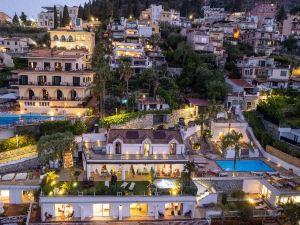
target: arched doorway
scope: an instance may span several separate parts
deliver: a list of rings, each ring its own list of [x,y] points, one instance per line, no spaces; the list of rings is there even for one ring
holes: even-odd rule
[[[33,100],[35,96],[34,92],[30,89],[29,88],[28,94],[28,98],[31,100]]]
[[[58,41],[59,39],[57,35],[54,35],[53,39],[54,41]]]
[[[119,142],[118,141],[115,145],[115,154],[121,154],[121,143]]]
[[[43,100],[48,100],[49,98],[49,94],[47,90],[43,89],[42,92],[42,96]]]
[[[61,37],[61,41],[64,42],[66,41],[66,38],[63,34]]]
[[[146,144],[145,142],[143,147],[144,151],[144,154],[145,156],[149,156],[150,152],[150,144],[146,142]]]
[[[76,91],[75,90],[71,90],[70,96],[71,94],[71,100],[74,100],[72,101],[76,100],[76,99],[78,96]]]
[[[61,90],[57,90],[57,94],[56,92],[57,96],[57,100],[63,100],[63,94]]]

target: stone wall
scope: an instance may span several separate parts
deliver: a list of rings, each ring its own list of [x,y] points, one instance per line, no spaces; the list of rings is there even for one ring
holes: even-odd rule
[[[21,162],[0,167],[0,174],[3,174],[15,172],[26,172],[26,171],[35,169],[39,167],[39,159],[38,161],[35,157],[34,159],[29,159]]]
[[[267,145],[266,148],[266,152],[282,160],[299,168],[300,168],[300,159],[297,158],[292,156],[277,149],[271,146]]]
[[[0,165],[3,164],[8,163],[26,158],[36,157],[38,155],[37,150],[37,146],[35,145],[31,146],[29,146],[4,152],[3,151],[0,155]]]
[[[153,124],[153,114],[147,114],[147,115],[137,118],[127,122],[128,123],[123,124],[111,125],[111,128],[116,129],[133,129],[131,128],[139,129],[148,128],[152,126]]]
[[[158,114],[147,114],[143,116],[132,120],[124,124],[115,125],[111,125],[111,128],[116,129],[130,129],[134,128],[137,129],[150,128],[152,127],[154,123],[153,116]],[[178,122],[180,117],[186,118],[185,119],[186,124],[192,117],[191,116],[191,112],[189,108],[187,109],[182,109],[174,110],[173,109],[172,114],[166,114],[166,123],[171,125],[179,123]]]

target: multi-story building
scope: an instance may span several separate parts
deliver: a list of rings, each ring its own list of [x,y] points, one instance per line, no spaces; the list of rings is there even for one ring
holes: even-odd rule
[[[144,171],[150,172],[151,168],[156,173],[158,177],[179,177],[184,168],[184,164],[188,161],[184,155],[185,152],[185,148],[180,131],[176,130],[164,130],[142,129],[110,129],[107,134],[98,134],[98,143],[85,143],[83,155],[84,165],[84,169],[88,178],[102,174],[106,171],[110,173],[114,172],[123,180],[130,176],[131,166],[135,171],[136,176],[142,176]]]
[[[223,51],[224,51],[223,47],[223,43],[224,35],[223,31],[217,28],[207,29],[198,28],[194,29],[193,28],[187,30],[187,42],[192,46],[193,50],[198,51],[204,51],[211,52],[217,55],[223,55]]]
[[[29,52],[29,39],[27,38],[12,37],[2,38],[0,36],[0,44],[2,49],[5,49],[5,52],[10,55],[16,56],[22,56]]]
[[[180,13],[177,11],[173,9],[168,10],[170,11],[165,11],[162,6],[163,5],[156,5],[152,4],[149,8],[141,12],[140,16],[140,20],[149,22],[150,23],[154,23],[158,24],[159,22],[163,22],[168,23],[172,25],[179,26],[181,25],[180,20]]]
[[[19,99],[20,109],[21,112],[42,113],[53,115],[54,114],[84,114],[86,110],[84,107],[91,96],[91,90],[93,79],[93,72],[87,69],[87,51],[83,50],[68,50],[40,49],[35,49],[25,57],[28,59],[28,68],[14,71],[18,76]]]
[[[128,21],[127,19],[126,23],[124,33],[125,42],[132,43],[139,43],[139,35],[138,22],[136,21]]]
[[[274,50],[275,52],[279,39],[278,41],[279,34],[276,30],[276,24],[274,20],[275,19],[268,18],[264,20],[264,24],[262,24],[261,28],[252,30],[246,30],[242,33],[241,37],[241,41],[250,45],[254,48],[255,53],[262,53],[268,55],[270,55]]]
[[[114,42],[113,45],[113,53],[110,58],[110,65],[112,70],[116,70],[119,67],[121,59],[124,58],[130,59],[131,67],[132,68],[133,68],[135,73],[140,73],[144,70],[152,66],[152,64],[149,60],[145,53],[144,48],[141,43],[134,43],[118,42]]]
[[[38,26],[41,27],[47,28],[49,29],[54,28],[54,7],[42,7],[45,11],[40,12],[38,15]],[[76,19],[78,15],[78,7],[76,6],[71,6],[73,7],[68,6],[68,10],[70,18],[70,26],[75,26],[76,22]],[[63,13],[64,6],[60,5],[56,5],[57,15],[58,21],[60,21],[60,18]]]
[[[108,25],[107,29],[109,33],[109,35],[113,41],[123,41],[124,39],[124,33],[125,29],[124,22],[121,20],[114,20]]]
[[[277,11],[277,5],[272,3],[256,3],[254,8],[250,11],[250,15],[253,16],[257,16],[258,20],[258,26],[262,25],[264,22],[265,18],[270,18],[275,19],[275,18]]]
[[[86,49],[91,56],[92,56],[95,45],[95,33],[81,30],[60,29],[55,29],[57,30],[53,30],[49,31],[50,35],[51,43],[51,48],[64,48],[69,50],[72,49]]]
[[[217,21],[220,21],[225,20],[226,15],[224,8],[212,8],[209,6],[205,6],[203,7],[202,7],[204,18],[205,23],[207,24],[211,24]]]
[[[281,64],[270,57],[266,56],[260,56],[256,57],[245,57],[237,61],[237,67],[243,79],[244,79],[250,82],[258,85],[262,85],[268,88],[287,88],[290,75],[290,66]]]

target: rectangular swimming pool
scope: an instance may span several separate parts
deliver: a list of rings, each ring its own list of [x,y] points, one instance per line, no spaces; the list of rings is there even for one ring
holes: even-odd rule
[[[236,163],[236,171],[239,172],[273,172],[274,170],[274,169],[267,165],[267,164],[260,160],[237,160]],[[217,163],[219,167],[221,167],[223,171],[232,172],[233,172],[234,162],[233,160],[216,160],[216,164]]]

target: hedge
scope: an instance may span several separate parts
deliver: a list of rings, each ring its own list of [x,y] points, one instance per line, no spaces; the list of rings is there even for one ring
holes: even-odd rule
[[[83,133],[87,132],[87,126],[84,122],[80,120],[76,120],[74,124],[71,123],[71,121],[67,120],[63,121],[48,121],[40,124],[40,132],[41,136],[55,134],[53,133],[58,133],[71,132],[75,135],[80,135]]]
[[[33,137],[25,135],[19,135],[18,138],[17,137],[15,136],[7,139],[1,142],[0,143],[0,152],[3,152],[15,149],[17,149],[17,147],[18,145],[18,148],[27,147],[25,146],[35,145],[36,143],[35,139]],[[18,144],[17,142],[17,138],[18,140]]]
[[[104,119],[100,119],[99,123],[100,127],[104,128],[108,128],[110,125],[123,124],[124,124],[134,119],[142,117],[146,115],[147,114],[167,114],[171,112],[167,110],[168,111],[141,111],[137,112],[125,113],[120,114],[106,117]]]
[[[292,147],[292,146],[281,140],[278,140],[273,137],[265,128],[260,118],[258,117],[256,112],[252,111],[247,111],[249,112],[244,112],[245,117],[252,129],[256,137],[265,149],[267,144],[268,145],[272,146],[277,149],[290,155],[295,157],[300,158],[300,152],[296,149]]]

